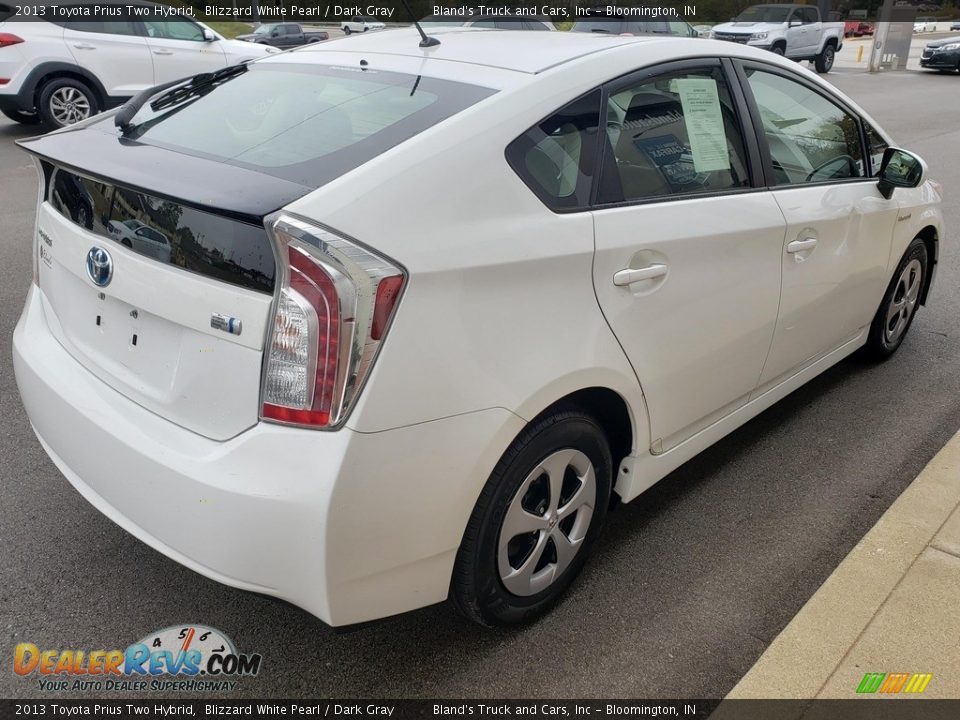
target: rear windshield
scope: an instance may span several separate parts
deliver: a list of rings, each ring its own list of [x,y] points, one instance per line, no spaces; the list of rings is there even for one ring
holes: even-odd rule
[[[241,166],[311,187],[321,186],[496,92],[492,89],[426,77],[352,67],[274,63],[254,63],[247,72],[217,86],[203,96],[155,113],[147,104],[134,120],[137,124],[131,135],[141,142]]]

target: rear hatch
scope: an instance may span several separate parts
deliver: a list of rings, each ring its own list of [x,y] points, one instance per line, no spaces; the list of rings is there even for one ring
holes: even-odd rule
[[[38,213],[38,278],[49,327],[62,345],[91,373],[138,404],[192,431],[216,440],[228,439],[258,422],[262,350],[273,299],[276,261],[261,216],[310,191],[305,187],[216,163],[150,147],[118,148],[117,139],[84,130],[71,140],[69,132],[25,142],[24,147],[41,158],[46,194]],[[129,167],[150,167],[152,190],[138,189],[138,171]],[[243,188],[257,187],[257,202],[243,200]],[[202,208],[173,195],[204,199]],[[104,175],[73,168],[95,165]]]
[[[134,116],[135,122],[120,133],[111,116],[19,143],[41,163],[45,187],[38,214],[36,263],[47,321],[61,344],[89,371],[122,394],[168,420],[215,440],[231,438],[259,421],[263,348],[272,317],[277,271],[273,243],[263,224],[268,215],[495,92],[486,88],[406,74],[332,65],[296,63],[286,54],[278,62],[257,63],[216,87],[202,86],[166,102],[161,94]]]

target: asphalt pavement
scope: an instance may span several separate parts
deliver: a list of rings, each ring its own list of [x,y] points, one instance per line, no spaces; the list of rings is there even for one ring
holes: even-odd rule
[[[345,634],[338,634],[304,612],[280,602],[221,586],[174,563],[123,532],[85,502],[59,474],[36,442],[18,398],[9,351],[11,334],[29,283],[36,184],[32,163],[12,142],[33,132],[0,118],[0,332],[0,631],[0,697],[37,696],[36,680],[17,677],[9,669],[15,643],[28,641],[47,648],[122,648],[158,628],[193,622],[214,626],[233,638],[241,651],[263,653],[262,673],[243,681],[232,696],[325,697],[723,697],[936,452],[960,426],[960,270],[954,228],[960,227],[959,78],[934,74],[894,73],[878,76],[839,70],[828,78],[862,104],[906,147],[924,156],[946,191],[945,212],[949,233],[942,241],[938,282],[898,353],[886,364],[871,366],[850,359],[830,370],[669,476],[638,500],[613,512],[597,553],[567,599],[547,619],[520,631],[492,633],[471,626],[443,604]]]

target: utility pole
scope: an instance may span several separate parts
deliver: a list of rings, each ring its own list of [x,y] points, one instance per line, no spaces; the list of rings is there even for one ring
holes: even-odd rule
[[[889,32],[892,13],[894,5],[894,0],[884,0],[880,10],[873,40],[874,40],[869,61],[869,72],[880,72],[884,50]]]

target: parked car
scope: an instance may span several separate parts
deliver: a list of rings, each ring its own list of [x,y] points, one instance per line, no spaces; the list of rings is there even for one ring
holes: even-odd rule
[[[932,32],[936,31],[936,19],[931,17],[926,17],[922,18],[917,18],[914,23],[913,33],[917,33]]]
[[[874,33],[874,25],[868,22],[855,20],[856,21],[846,21],[844,24],[844,33],[845,37],[855,37],[872,36]]]
[[[349,20],[345,21],[341,25],[341,30],[347,35],[354,33],[360,33],[367,32],[371,30],[381,30],[385,28],[385,24],[371,17],[355,16]]]
[[[363,622],[451,599],[467,616],[488,626],[525,622],[547,611],[571,584],[594,548],[613,496],[629,502],[683,463],[854,351],[879,360],[895,354],[929,293],[944,231],[939,189],[920,158],[899,148],[854,101],[794,62],[744,45],[695,39],[446,30],[437,54],[425,53],[413,27],[352,39],[358,65],[350,68],[336,43],[320,44],[252,64],[215,84],[169,90],[118,116],[92,118],[77,128],[19,142],[41,169],[33,281],[13,339],[14,371],[28,419],[52,460],[83,496],[136,537],[209,578],[294,602],[333,626]],[[42,184],[53,168],[80,176],[92,194],[125,198],[115,211],[148,208],[182,248],[182,267],[157,262],[78,225]]]
[[[72,221],[79,226],[92,231],[94,223],[94,204],[91,196],[77,176],[66,173],[60,173],[52,183],[51,195]]]
[[[326,31],[318,30],[307,30],[297,23],[266,23],[258,26],[253,33],[236,36],[236,40],[256,43],[284,49],[329,40],[329,35]]]
[[[652,20],[635,20],[623,19],[618,16],[604,16],[601,10],[590,17],[576,21],[571,28],[570,32],[580,32],[629,36],[636,35],[667,35],[679,37],[699,37],[700,33],[683,20],[670,21]]]
[[[950,27],[950,31],[960,31],[960,20],[956,20],[951,23]]]
[[[506,18],[497,16],[478,14],[467,18],[460,19],[437,15],[429,16],[420,21],[421,26],[431,30],[450,27],[466,27],[509,30],[556,31],[556,26],[547,18],[532,17],[516,18]]]
[[[922,53],[920,61],[920,67],[945,71],[960,70],[960,36],[927,43]]]
[[[844,22],[822,22],[818,8],[814,5],[756,5],[748,8],[731,22],[715,26],[711,37],[716,39],[735,42],[765,49],[798,61],[808,60],[813,62],[818,73],[827,73],[832,68],[836,53],[841,49],[844,37]]]
[[[126,247],[165,263],[169,263],[171,258],[171,250],[169,240],[164,234],[140,221],[132,219],[122,221],[110,220],[107,227],[109,234],[122,245]]]
[[[44,123],[53,128],[64,127],[121,103],[148,87],[262,57],[278,51],[272,48],[227,39],[203,24],[184,17],[162,20],[119,19],[101,22],[85,19],[78,21],[0,21],[0,112],[11,119],[24,124]],[[123,12],[125,5],[105,5]]]

